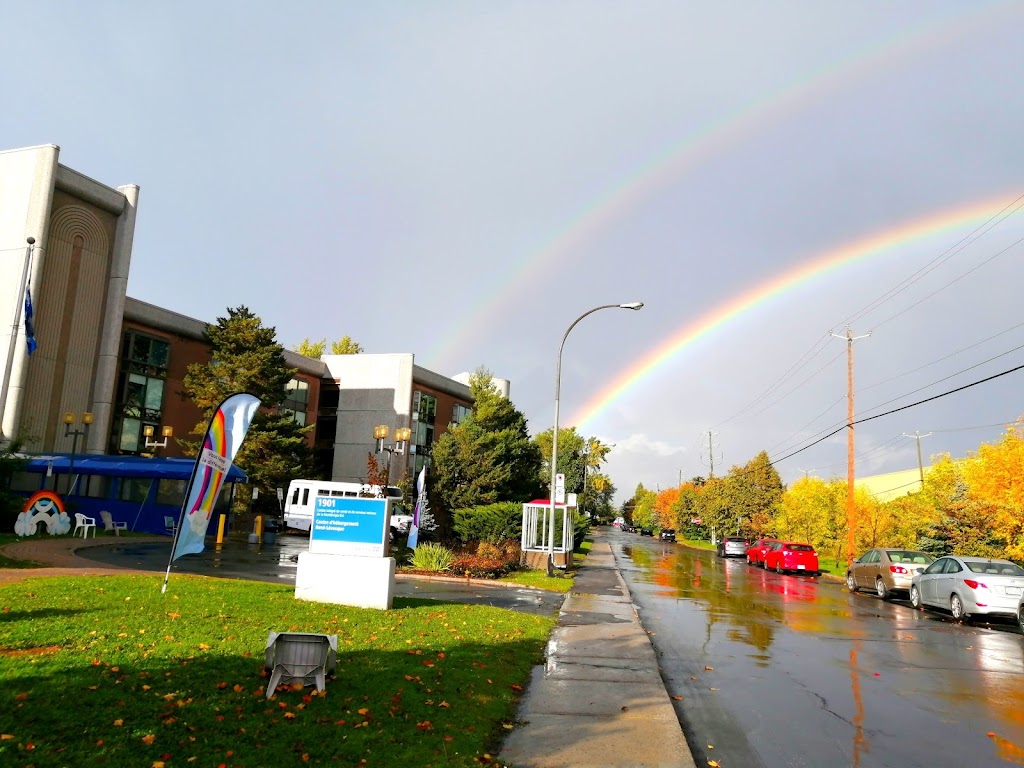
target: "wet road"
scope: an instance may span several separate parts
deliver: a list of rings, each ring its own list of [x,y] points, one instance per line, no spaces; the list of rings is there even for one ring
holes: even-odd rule
[[[172,574],[183,573],[278,583],[294,584],[299,552],[308,549],[308,538],[304,536],[281,535],[274,544],[250,544],[240,541],[228,541],[218,550],[216,546],[208,545],[204,552],[179,558],[174,564]],[[397,575],[394,596],[484,605],[549,616],[556,615],[564,599],[563,594],[500,583],[489,584],[460,582],[415,580]],[[123,544],[78,550],[78,556],[104,564],[163,573],[167,566],[171,541],[169,536],[166,543],[134,543],[126,538]]]
[[[850,595],[842,584],[803,576],[788,576],[749,567],[742,559],[720,560],[712,553],[604,528],[657,652],[667,686],[699,766],[715,760],[724,768],[761,768],[847,766],[854,768],[1024,765],[1024,638],[1012,622],[976,626],[960,625],[947,616],[915,611],[905,601],[884,602],[869,594]]]

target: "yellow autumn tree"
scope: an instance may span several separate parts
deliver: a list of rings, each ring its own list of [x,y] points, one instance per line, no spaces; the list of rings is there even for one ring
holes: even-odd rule
[[[1024,431],[1024,421],[1019,420],[1016,425],[1009,427],[998,443],[981,445],[976,454],[963,463],[963,476],[974,499],[992,510],[992,533],[1005,547],[1008,558],[1024,559]]]

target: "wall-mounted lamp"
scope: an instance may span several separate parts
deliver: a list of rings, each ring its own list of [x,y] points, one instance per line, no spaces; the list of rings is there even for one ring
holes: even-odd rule
[[[145,425],[143,428],[143,434],[145,437],[145,446],[151,449],[167,447],[168,439],[173,436],[173,426],[164,426],[161,430],[162,440],[158,441],[152,439],[155,432],[155,427],[151,425]]]

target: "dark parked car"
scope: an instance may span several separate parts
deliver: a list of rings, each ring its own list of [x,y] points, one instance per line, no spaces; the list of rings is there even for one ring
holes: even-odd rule
[[[660,532],[660,540],[666,541],[676,542],[676,533],[674,529],[662,529]]]
[[[748,548],[750,544],[749,539],[739,536],[726,536],[717,544],[717,553],[718,557],[745,557]]]
[[[653,529],[649,528],[644,528],[640,529],[640,535],[643,536],[652,536],[653,538]]]

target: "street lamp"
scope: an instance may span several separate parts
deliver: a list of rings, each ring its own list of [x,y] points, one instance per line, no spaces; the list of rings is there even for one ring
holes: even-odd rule
[[[632,302],[630,303],[601,305],[593,308],[579,316],[568,328],[562,338],[556,361],[555,395],[554,400],[554,425],[552,439],[552,449],[550,473],[550,495],[551,523],[549,531],[549,540],[547,572],[549,576],[553,574],[554,566],[554,532],[556,493],[557,456],[559,413],[561,358],[565,343],[569,334],[578,323],[592,313],[605,309],[619,308],[637,311],[643,307],[643,302]]]
[[[169,438],[173,437],[173,426],[162,426],[161,433],[163,439],[159,441],[152,439],[155,432],[155,427],[151,425],[145,425],[143,428],[143,434],[145,438],[145,446],[150,449],[163,448],[167,446]]]
[[[69,459],[69,484],[68,495],[70,496],[73,492],[75,481],[73,470],[74,457],[77,450],[77,443],[80,436],[86,436],[93,421],[93,414],[89,412],[82,413],[81,417],[82,429],[72,429],[78,419],[78,415],[74,412],[66,412],[63,417],[63,421],[65,426],[65,437],[71,436],[73,440],[72,449]]]
[[[405,451],[405,446],[411,439],[412,433],[410,428],[406,427],[399,428],[395,430],[395,442],[389,446],[385,446],[384,441],[389,437],[389,428],[385,425],[379,425],[374,428],[374,437],[377,442],[376,453],[386,452],[389,453],[386,467],[387,479],[387,484],[391,483],[391,461],[394,454],[402,455]]]

